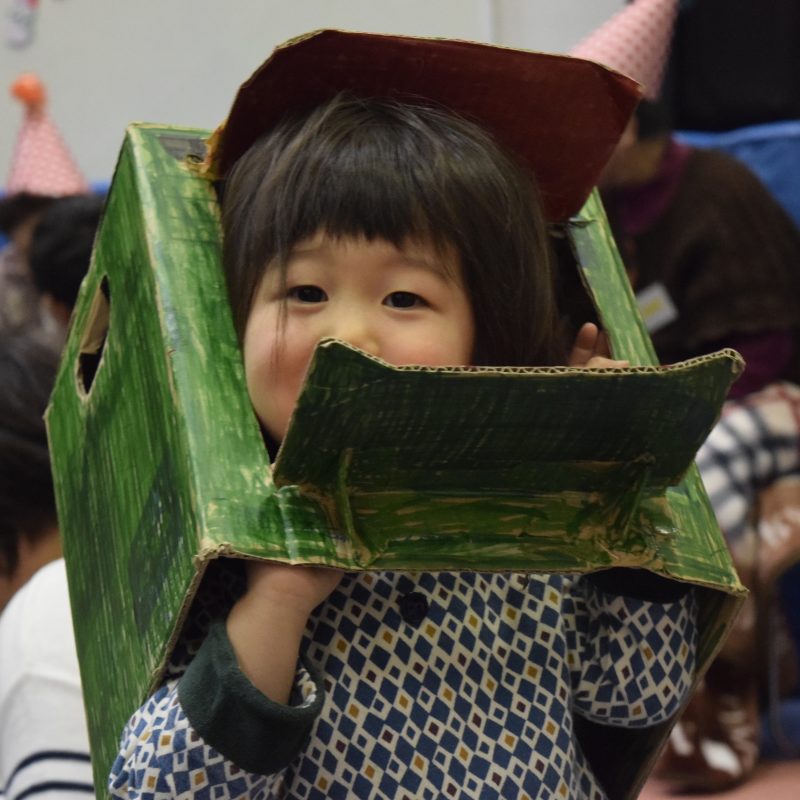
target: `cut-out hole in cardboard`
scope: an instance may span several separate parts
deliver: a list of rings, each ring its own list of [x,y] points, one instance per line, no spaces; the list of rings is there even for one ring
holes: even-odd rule
[[[81,340],[77,368],[78,387],[87,397],[91,391],[103,354],[108,333],[110,313],[110,290],[107,276],[103,278],[93,300],[85,328]]]

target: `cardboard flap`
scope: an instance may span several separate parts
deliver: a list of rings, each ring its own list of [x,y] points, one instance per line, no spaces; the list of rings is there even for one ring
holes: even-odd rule
[[[208,163],[210,174],[220,178],[255,141],[285,117],[302,113],[345,91],[360,97],[385,97],[440,106],[480,124],[537,177],[547,217],[552,221],[565,220],[581,208],[618,140],[640,96],[639,84],[622,74],[583,59],[494,46],[473,42],[329,30],[321,30],[297,38],[277,48],[269,59],[241,86],[227,119],[211,139]],[[520,105],[537,112],[520,113]]]
[[[338,491],[345,468],[347,490],[357,492],[404,490],[517,494],[526,495],[564,491],[601,491],[615,487],[629,492],[634,475],[640,474],[645,491],[654,492],[679,482],[717,418],[730,385],[741,370],[741,358],[731,350],[665,367],[639,367],[598,371],[569,368],[511,368],[393,367],[337,340],[326,340],[319,345],[274,469],[276,486],[296,485],[319,497]]]
[[[275,486],[317,502],[327,515],[329,533],[353,568],[375,568],[391,557],[406,563],[425,551],[427,566],[485,568],[502,553],[520,565],[557,568],[540,557],[543,549],[579,564],[587,542],[594,542],[615,564],[658,562],[656,537],[679,531],[664,492],[680,481],[719,413],[730,384],[743,366],[740,357],[732,350],[666,367],[638,367],[627,369],[393,367],[338,340],[320,342],[274,469]],[[650,519],[645,529],[639,524],[643,514]],[[302,552],[299,540],[292,549]]]

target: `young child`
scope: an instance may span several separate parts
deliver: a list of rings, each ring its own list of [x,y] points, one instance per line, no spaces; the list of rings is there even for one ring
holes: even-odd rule
[[[180,679],[168,681],[129,721],[110,780],[111,795],[121,798],[207,797],[212,798],[606,798],[606,793],[584,754],[574,726],[579,716],[607,726],[646,727],[666,720],[679,709],[694,675],[695,597],[651,576],[627,581],[618,571],[588,577],[536,574],[417,573],[353,573],[250,562],[247,592],[212,630]],[[247,151],[228,176],[223,199],[224,261],[235,321],[242,342],[248,390],[270,448],[282,441],[314,347],[321,337],[337,336],[395,365],[619,365],[604,357],[595,326],[584,326],[568,357],[558,321],[544,219],[531,178],[482,129],[443,110],[341,95],[298,118],[283,120]]]

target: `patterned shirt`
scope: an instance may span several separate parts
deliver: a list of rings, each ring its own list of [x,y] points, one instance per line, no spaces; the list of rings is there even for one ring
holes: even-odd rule
[[[305,745],[279,770],[265,776],[241,770],[202,738],[214,739],[215,730],[194,731],[192,708],[182,708],[175,680],[166,684],[129,720],[110,781],[111,795],[129,800],[165,800],[170,797],[322,800],[326,798],[414,799],[425,798],[587,798],[604,800],[605,793],[589,767],[572,728],[575,713],[608,725],[645,728],[676,713],[691,683],[694,668],[695,600],[691,591],[672,603],[656,604],[600,592],[590,580],[554,575],[454,573],[364,573],[346,576],[331,597],[312,615],[302,649],[304,663],[322,678],[314,682],[302,668],[296,689],[300,709],[316,702],[321,708]]]

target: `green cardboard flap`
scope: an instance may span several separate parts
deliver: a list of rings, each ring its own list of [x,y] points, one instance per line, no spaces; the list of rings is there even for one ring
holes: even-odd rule
[[[669,366],[605,370],[585,370],[566,367],[547,368],[393,367],[342,342],[328,339],[319,345],[272,475],[277,486],[296,485],[319,497],[339,491],[345,469],[347,488],[352,491],[454,490],[530,495],[535,492],[590,491],[623,479],[629,490],[631,473],[648,473],[643,485],[651,491],[678,484],[714,423],[731,383],[741,371],[742,359],[731,350]]]
[[[325,340],[318,347],[273,472],[276,486],[295,491],[323,507],[340,565],[350,569],[410,566],[425,552],[427,565],[445,569],[546,565],[540,557],[543,545],[564,560],[549,568],[590,561],[589,548],[609,554],[609,563],[659,564],[656,530],[666,536],[679,530],[664,498],[666,488],[679,482],[715,421],[731,382],[741,372],[742,359],[732,350],[666,367],[637,367],[628,369],[393,367],[338,340]],[[636,525],[643,499],[649,504],[650,524],[644,529]],[[283,545],[299,555],[312,552],[300,537]],[[280,534],[293,539],[292,527]],[[631,534],[638,527],[638,547]]]

